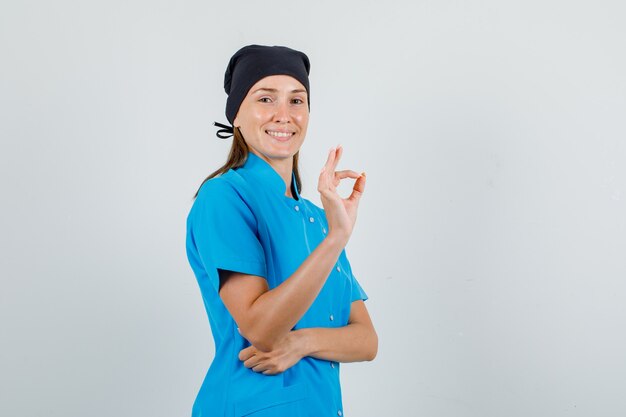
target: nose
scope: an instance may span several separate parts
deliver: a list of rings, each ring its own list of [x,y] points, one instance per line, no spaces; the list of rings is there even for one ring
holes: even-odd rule
[[[286,101],[282,101],[278,104],[277,105],[276,109],[275,118],[274,116],[276,122],[281,122],[285,123],[290,121],[291,117],[289,105]]]

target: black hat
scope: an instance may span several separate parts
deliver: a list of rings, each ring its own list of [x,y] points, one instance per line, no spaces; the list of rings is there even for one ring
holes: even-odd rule
[[[305,53],[283,46],[248,45],[240,49],[231,57],[225,73],[224,88],[228,96],[226,107],[226,117],[232,125],[241,104],[251,87],[262,78],[272,75],[289,75],[301,82],[307,91],[308,106],[310,111],[310,98],[309,83],[310,61]],[[214,125],[222,127],[216,134],[221,138],[226,138],[232,135],[233,127],[214,122]],[[230,135],[223,135],[219,133],[230,133]]]

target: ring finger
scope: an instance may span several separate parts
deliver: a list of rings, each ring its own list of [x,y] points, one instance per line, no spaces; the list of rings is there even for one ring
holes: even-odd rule
[[[244,366],[246,366],[248,368],[253,368],[259,364],[260,362],[257,357],[253,355],[253,356],[248,359],[245,361],[244,362]]]
[[[267,370],[268,368],[267,364],[260,363],[250,368],[255,372],[262,372]]]

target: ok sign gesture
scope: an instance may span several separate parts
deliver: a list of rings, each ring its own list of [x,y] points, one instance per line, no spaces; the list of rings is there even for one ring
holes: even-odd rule
[[[318,191],[321,195],[321,199],[326,215],[329,227],[329,234],[333,234],[347,243],[352,233],[357,216],[357,211],[360,199],[364,191],[366,182],[365,173],[359,174],[352,170],[347,170],[335,171],[343,150],[340,144],[336,147],[330,149],[327,161],[321,171],[318,183]],[[356,178],[351,195],[344,199],[338,194],[336,189],[341,180],[347,178]]]

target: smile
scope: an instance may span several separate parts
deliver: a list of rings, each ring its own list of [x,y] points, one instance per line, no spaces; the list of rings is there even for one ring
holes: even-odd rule
[[[282,139],[289,138],[295,134],[295,132],[285,132],[269,131],[269,130],[265,132],[271,136],[278,139]]]

